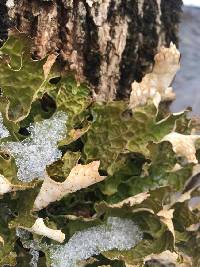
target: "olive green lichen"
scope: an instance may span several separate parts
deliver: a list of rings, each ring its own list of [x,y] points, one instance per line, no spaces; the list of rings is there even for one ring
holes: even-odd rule
[[[189,266],[200,266],[199,227],[199,202],[195,201],[199,198],[199,166],[197,162],[200,158],[199,142],[193,143],[193,157],[196,150],[195,162],[187,160],[187,149],[182,153],[178,153],[173,140],[165,137],[174,132],[183,135],[190,135],[196,126],[187,116],[187,112],[171,114],[160,106],[156,107],[150,98],[145,105],[130,109],[129,103],[122,101],[114,101],[105,103],[93,101],[86,85],[77,83],[71,74],[60,74],[53,66],[54,61],[43,60],[34,62],[31,58],[29,43],[32,41],[20,33],[11,36],[0,50],[0,82],[2,93],[0,100],[0,110],[2,118],[3,135],[0,144],[0,266],[26,266],[31,262],[31,256],[36,257],[32,261],[39,266],[52,266],[52,251],[56,251],[58,238],[54,234],[60,234],[65,239],[61,251],[65,248],[73,235],[90,232],[90,229],[101,229],[109,217],[118,217],[133,222],[142,234],[142,240],[138,240],[129,250],[114,249],[101,252],[100,256],[93,255],[92,260],[85,257],[84,266],[95,266],[99,265],[122,266],[145,266],[146,259],[150,265],[150,258],[158,258],[170,255],[178,266],[187,259]],[[60,156],[56,161],[47,166],[44,174],[39,180],[35,178],[31,183],[24,183],[17,178],[18,169],[15,156],[4,150],[6,142],[21,142],[30,138],[29,125],[37,125],[52,117],[57,111],[67,113],[66,131],[62,140],[55,144]],[[37,210],[38,199],[43,201]],[[45,229],[54,235],[45,234]],[[39,230],[38,221],[43,228]]]

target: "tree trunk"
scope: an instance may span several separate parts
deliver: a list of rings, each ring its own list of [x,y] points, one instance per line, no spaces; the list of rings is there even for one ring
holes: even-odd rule
[[[10,23],[8,15],[8,10],[6,4],[6,0],[1,0],[0,3],[0,46],[2,46],[2,45],[7,38],[8,34],[8,29],[10,25]]]
[[[106,100],[127,98],[130,92],[131,84],[134,80],[139,81],[150,68],[152,64],[154,55],[161,45],[168,45],[171,41],[177,44],[178,40],[177,35],[181,12],[182,0],[57,0],[53,1],[31,0],[15,0],[14,8],[10,11],[10,15],[14,20],[15,25],[19,30],[27,33],[34,38],[34,43],[33,50],[35,57],[40,58],[44,57],[48,53],[56,52],[60,54],[58,58],[64,69],[74,72],[78,80],[87,82],[97,98],[102,100]]]

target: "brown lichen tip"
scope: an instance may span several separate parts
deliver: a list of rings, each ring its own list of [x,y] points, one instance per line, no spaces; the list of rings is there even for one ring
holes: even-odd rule
[[[155,62],[152,72],[144,76],[144,77],[140,83],[135,81],[132,85],[132,90],[130,98],[130,103],[129,105],[132,110],[138,106],[145,105],[148,99],[152,99],[156,107],[159,105],[160,101],[171,101],[175,98],[175,94],[170,86],[176,74],[180,67],[180,53],[177,49],[175,45],[171,43],[169,48],[161,47],[161,48],[158,54],[156,54],[154,58]]]
[[[86,188],[105,179],[107,177],[103,176],[100,176],[98,170],[100,163],[100,161],[94,161],[86,165],[77,164],[71,171],[69,175],[64,182],[60,183],[53,180],[47,175],[46,176],[43,183],[39,193],[37,197],[36,198],[33,209],[36,210],[40,210],[46,207],[52,202],[58,201],[59,200],[68,194],[71,193],[75,192],[83,188]]]

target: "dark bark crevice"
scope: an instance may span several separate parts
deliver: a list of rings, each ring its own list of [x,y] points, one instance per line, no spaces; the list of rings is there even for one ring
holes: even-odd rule
[[[136,79],[136,74],[138,66],[137,62],[138,60],[138,42],[140,41],[141,35],[140,31],[138,30],[140,29],[142,25],[142,21],[141,17],[138,13],[138,6],[135,0],[127,0],[126,2],[126,6],[125,11],[128,17],[131,18],[136,18],[134,19],[130,19],[128,27],[128,32],[126,40],[126,45],[124,51],[122,55],[122,59],[120,65],[120,77],[117,92],[117,98],[119,99],[126,98],[130,91],[130,86],[132,81]]]
[[[150,66],[153,61],[154,56],[157,51],[159,47],[159,38],[157,29],[158,27],[157,23],[158,15],[158,8],[157,1],[155,0],[145,0],[143,6],[143,16],[140,20],[142,26],[137,28],[141,28],[142,38],[138,51],[138,61],[135,76],[138,81],[142,79],[143,74],[147,72],[148,71]]]
[[[169,45],[171,41],[172,42],[176,44],[178,44],[178,37],[177,33],[179,28],[180,19],[182,17],[180,16],[181,12],[180,13],[183,3],[183,1],[181,0],[175,0],[177,1],[171,0],[161,0],[161,6],[162,16],[161,14],[162,30],[166,33],[165,36],[165,40],[167,45]]]
[[[8,28],[11,27],[12,23],[12,22],[9,18],[8,14],[8,10],[6,4],[6,0],[1,0],[0,3],[0,45],[1,47],[6,40],[8,36]]]
[[[94,22],[88,5],[84,0],[84,4],[86,9],[86,18],[84,27],[85,33],[85,39],[83,47],[83,57],[84,59],[83,72],[86,78],[93,87],[97,94],[98,92],[98,88],[100,77],[100,72],[101,56],[99,50],[98,36],[97,27]]]

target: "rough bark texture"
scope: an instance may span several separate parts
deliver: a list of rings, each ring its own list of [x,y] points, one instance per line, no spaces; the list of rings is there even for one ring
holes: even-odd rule
[[[2,46],[3,42],[7,39],[8,33],[8,29],[10,25],[10,23],[8,15],[8,11],[6,5],[6,0],[1,0],[0,3],[0,46]]]
[[[10,13],[14,19],[15,24],[19,30],[27,33],[34,38],[34,45],[33,50],[36,57],[44,57],[46,53],[59,52],[59,59],[65,69],[70,70],[75,72],[77,78],[81,81],[87,81],[98,99],[104,100],[120,98],[125,98],[129,95],[131,83],[135,80],[140,81],[143,75],[148,71],[152,64],[153,56],[161,45],[168,45],[171,41],[177,44],[177,33],[181,12],[182,0],[70,0],[57,0],[53,1],[31,0],[15,0],[15,4],[14,8]]]

